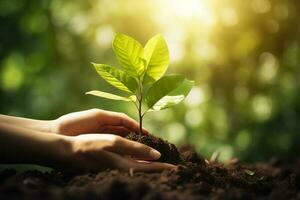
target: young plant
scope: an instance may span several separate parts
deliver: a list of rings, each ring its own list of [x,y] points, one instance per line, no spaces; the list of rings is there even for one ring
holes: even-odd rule
[[[194,85],[194,82],[186,79],[180,75],[168,75],[164,76],[169,64],[169,53],[167,45],[162,35],[156,35],[148,41],[144,48],[143,48],[141,44],[129,36],[122,34],[117,34],[113,41],[113,48],[117,58],[121,66],[120,68],[104,64],[100,64],[92,63],[97,72],[102,78],[113,86],[129,94],[126,96],[121,96],[100,91],[93,90],[86,93],[92,95],[109,99],[133,102],[137,109],[138,110],[140,130],[139,136],[141,136],[143,118],[147,112],[165,109],[175,105],[182,101],[187,95]]]

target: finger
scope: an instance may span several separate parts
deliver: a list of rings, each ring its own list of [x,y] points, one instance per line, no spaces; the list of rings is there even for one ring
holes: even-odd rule
[[[110,112],[107,113],[106,125],[123,126],[130,130],[130,131],[134,132],[138,134],[140,132],[139,123],[134,120],[126,115],[127,114],[122,113]],[[143,134],[149,134],[149,132],[144,128],[142,128]]]
[[[111,168],[127,170],[132,169],[137,172],[159,172],[164,170],[168,170],[176,168],[176,166],[171,164],[165,163],[153,162],[137,161],[127,158],[122,157],[114,153],[101,150],[98,152],[94,152],[89,155],[91,156],[86,157],[88,165],[86,166],[85,170],[90,171],[98,171],[102,170],[106,168]]]
[[[123,155],[129,155],[135,158],[139,158],[145,160],[155,160],[159,158],[160,158],[161,154],[156,150],[148,146],[141,143],[129,140],[122,137],[119,137],[115,138],[114,144],[103,148],[108,151],[109,151]]]
[[[141,172],[160,172],[164,170],[169,170],[174,169],[177,167],[174,165],[166,163],[154,162],[135,161],[131,161],[131,167],[134,171]]]
[[[169,170],[174,169],[177,167],[176,166],[171,164],[165,163],[156,162],[138,161],[129,158],[125,158],[118,155],[110,152],[102,151],[102,153],[100,154],[105,155],[106,153],[106,158],[109,162],[107,163],[109,167],[114,168],[127,170],[132,169],[137,172],[160,172],[164,170]],[[104,166],[100,166],[98,167],[102,167]]]
[[[123,126],[136,133],[139,134],[140,130],[140,126],[139,123],[134,120],[125,114],[121,113],[118,113],[117,116],[117,123],[118,123],[122,126]],[[149,134],[149,132],[144,128],[142,128],[142,134]]]
[[[83,172],[95,172],[102,171],[106,169],[120,169],[125,168],[122,166],[128,166],[128,161],[120,156],[116,154],[109,152],[101,150],[98,150],[94,151],[86,152],[78,158],[74,160],[71,164],[67,169],[69,169],[69,168],[74,171]],[[66,166],[64,166],[64,171],[66,168]],[[78,163],[82,163],[79,166]]]
[[[116,126],[106,125],[101,128],[101,132],[114,134],[122,136],[124,136],[128,135],[131,131],[125,127],[121,126]]]
[[[117,169],[121,169],[129,165],[129,164],[128,160],[127,160],[121,156],[114,153],[103,150],[98,150],[100,151],[95,151],[90,153],[88,157],[87,155],[89,170],[90,171],[99,171],[105,169],[111,168],[112,169],[116,168]]]

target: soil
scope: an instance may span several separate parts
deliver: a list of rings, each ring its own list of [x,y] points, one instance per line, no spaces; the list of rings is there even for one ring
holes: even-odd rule
[[[105,200],[116,199],[130,199],[134,200],[139,199],[149,200],[154,199],[182,200],[195,199],[214,199],[212,200],[224,199],[300,199],[300,159],[283,159],[275,158],[265,163],[257,164],[242,164],[236,158],[225,164],[207,161],[189,147],[184,147],[179,150],[173,145],[166,142],[159,138],[152,136],[143,136],[139,141],[155,148],[162,153],[161,161],[177,164],[178,168],[174,170],[164,171],[160,173],[140,173],[129,171],[107,170],[96,173],[74,174],[58,171],[43,173],[39,171],[32,171],[18,172],[14,170],[5,170],[0,173],[0,199],[101,199]],[[135,140],[139,140],[136,136],[131,134],[127,137]]]
[[[134,133],[130,133],[130,134],[126,136],[126,138],[134,141],[138,141],[151,147],[152,147],[157,150],[161,153],[161,157],[156,161],[163,162],[174,164],[178,164],[183,162],[183,161],[180,156],[180,154],[175,145],[167,142],[158,137],[156,137],[152,135],[142,135],[140,136]]]

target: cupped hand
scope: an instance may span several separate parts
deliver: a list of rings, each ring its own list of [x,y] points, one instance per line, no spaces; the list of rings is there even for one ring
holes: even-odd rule
[[[73,169],[81,171],[97,171],[108,168],[119,169],[123,169],[127,170],[131,169],[135,171],[154,172],[162,171],[162,170],[175,168],[175,166],[167,163],[149,162],[157,159],[160,157],[160,153],[154,149],[143,144],[126,139],[117,135],[107,134],[86,134],[82,135],[68,137],[70,142],[71,150],[66,153],[64,151],[61,161],[60,166],[62,166],[66,169]]]
[[[64,115],[55,120],[54,121],[52,129],[52,132],[70,136],[75,136],[80,134],[91,133],[110,133],[119,135],[123,136],[131,132],[139,133],[139,124],[134,120],[129,117],[125,114],[97,109],[92,109],[90,110],[76,112]],[[147,130],[143,129],[143,134],[148,134]]]

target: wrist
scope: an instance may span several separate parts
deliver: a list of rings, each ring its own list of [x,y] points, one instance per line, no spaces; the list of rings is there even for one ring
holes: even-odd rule
[[[66,166],[70,159],[73,151],[73,141],[71,137],[67,136],[59,135],[55,135],[53,139],[48,143],[47,148],[48,149],[44,156],[42,156],[42,164],[56,168],[58,167],[60,168]]]
[[[19,117],[10,116],[4,115],[0,115],[0,122],[10,124],[19,127],[21,127],[37,131],[52,133],[55,129],[56,123],[57,120],[41,120],[31,119]]]
[[[70,155],[71,149],[71,140],[69,137],[56,134],[49,133],[12,125],[7,123],[0,123],[0,155],[1,159],[0,163],[27,163],[43,165],[51,167],[55,167],[66,158],[66,155]]]
[[[59,133],[59,128],[60,130],[59,125],[59,119],[60,118],[48,121],[47,127],[48,127],[50,133]]]
[[[33,129],[44,132],[49,133],[55,133],[54,130],[55,132],[56,122],[57,124],[56,120],[40,120],[39,123],[34,124],[37,126],[35,127],[33,127]]]

